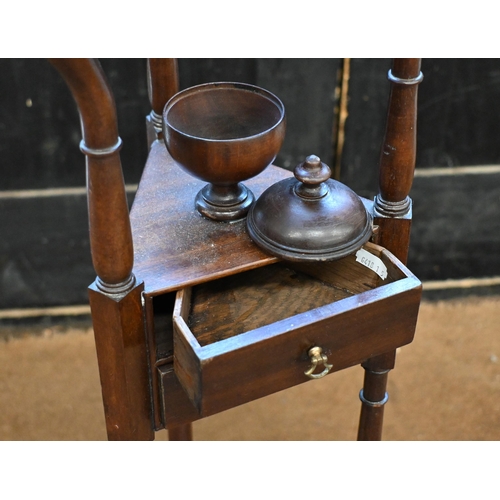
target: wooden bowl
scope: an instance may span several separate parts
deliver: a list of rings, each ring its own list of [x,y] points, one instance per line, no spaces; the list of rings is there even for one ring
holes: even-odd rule
[[[285,131],[285,111],[282,102],[273,94],[259,87],[242,83],[219,82],[200,85],[179,92],[168,101],[163,112],[163,128],[165,144],[172,158],[189,174],[208,183],[197,195],[195,205],[199,212],[209,218],[217,220],[236,220],[245,217],[254,200],[254,194],[241,182],[257,175],[273,162],[283,143]]]

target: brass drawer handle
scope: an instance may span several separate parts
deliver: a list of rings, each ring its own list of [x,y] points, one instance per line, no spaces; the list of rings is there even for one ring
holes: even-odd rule
[[[316,346],[311,348],[308,352],[308,354],[311,359],[312,364],[308,370],[304,372],[307,377],[314,379],[318,379],[323,377],[329,373],[333,365],[327,363],[328,360],[326,355],[322,353],[322,348]],[[317,366],[322,363],[325,367],[322,373],[317,374],[313,374]]]

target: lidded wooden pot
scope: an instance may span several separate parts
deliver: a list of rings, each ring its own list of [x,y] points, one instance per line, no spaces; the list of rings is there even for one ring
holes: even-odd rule
[[[331,169],[315,155],[311,155],[294,169],[294,177],[277,182],[265,191],[251,208],[247,217],[247,229],[252,240],[268,253],[289,261],[326,261],[339,259],[357,251],[371,237],[373,230],[372,217],[357,194],[345,185],[330,178]]]

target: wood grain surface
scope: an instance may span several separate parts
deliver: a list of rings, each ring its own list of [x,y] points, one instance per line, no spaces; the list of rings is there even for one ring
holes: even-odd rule
[[[195,210],[194,201],[197,192],[205,184],[184,172],[170,157],[163,143],[157,141],[153,145],[130,215],[134,242],[135,257],[134,264],[134,274],[145,283],[145,294],[156,295],[233,273],[269,264],[277,260],[258,249],[246,233],[245,220],[229,223],[212,221],[204,218]],[[279,180],[291,176],[290,172],[272,165],[258,176],[245,182],[257,197],[269,186]]]
[[[191,300],[192,305],[187,323],[201,346],[222,340],[239,334],[330,303],[350,295],[349,292],[339,287],[330,286],[282,264],[275,264],[194,287]]]

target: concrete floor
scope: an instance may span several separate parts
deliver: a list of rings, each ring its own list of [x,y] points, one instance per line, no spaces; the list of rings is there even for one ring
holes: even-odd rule
[[[400,350],[394,370],[389,377],[389,402],[386,407],[384,441],[494,441],[500,438],[500,297],[488,297],[422,303],[415,341]],[[41,329],[33,328],[28,331],[13,329],[3,332],[4,340],[0,340],[0,440],[58,441],[63,440],[105,440],[106,436],[92,328],[54,327]],[[194,423],[194,439],[203,441],[216,440],[355,440],[359,410],[358,393],[362,383],[363,369],[354,367],[319,380],[310,382]],[[156,435],[157,440],[168,440],[165,430]]]

